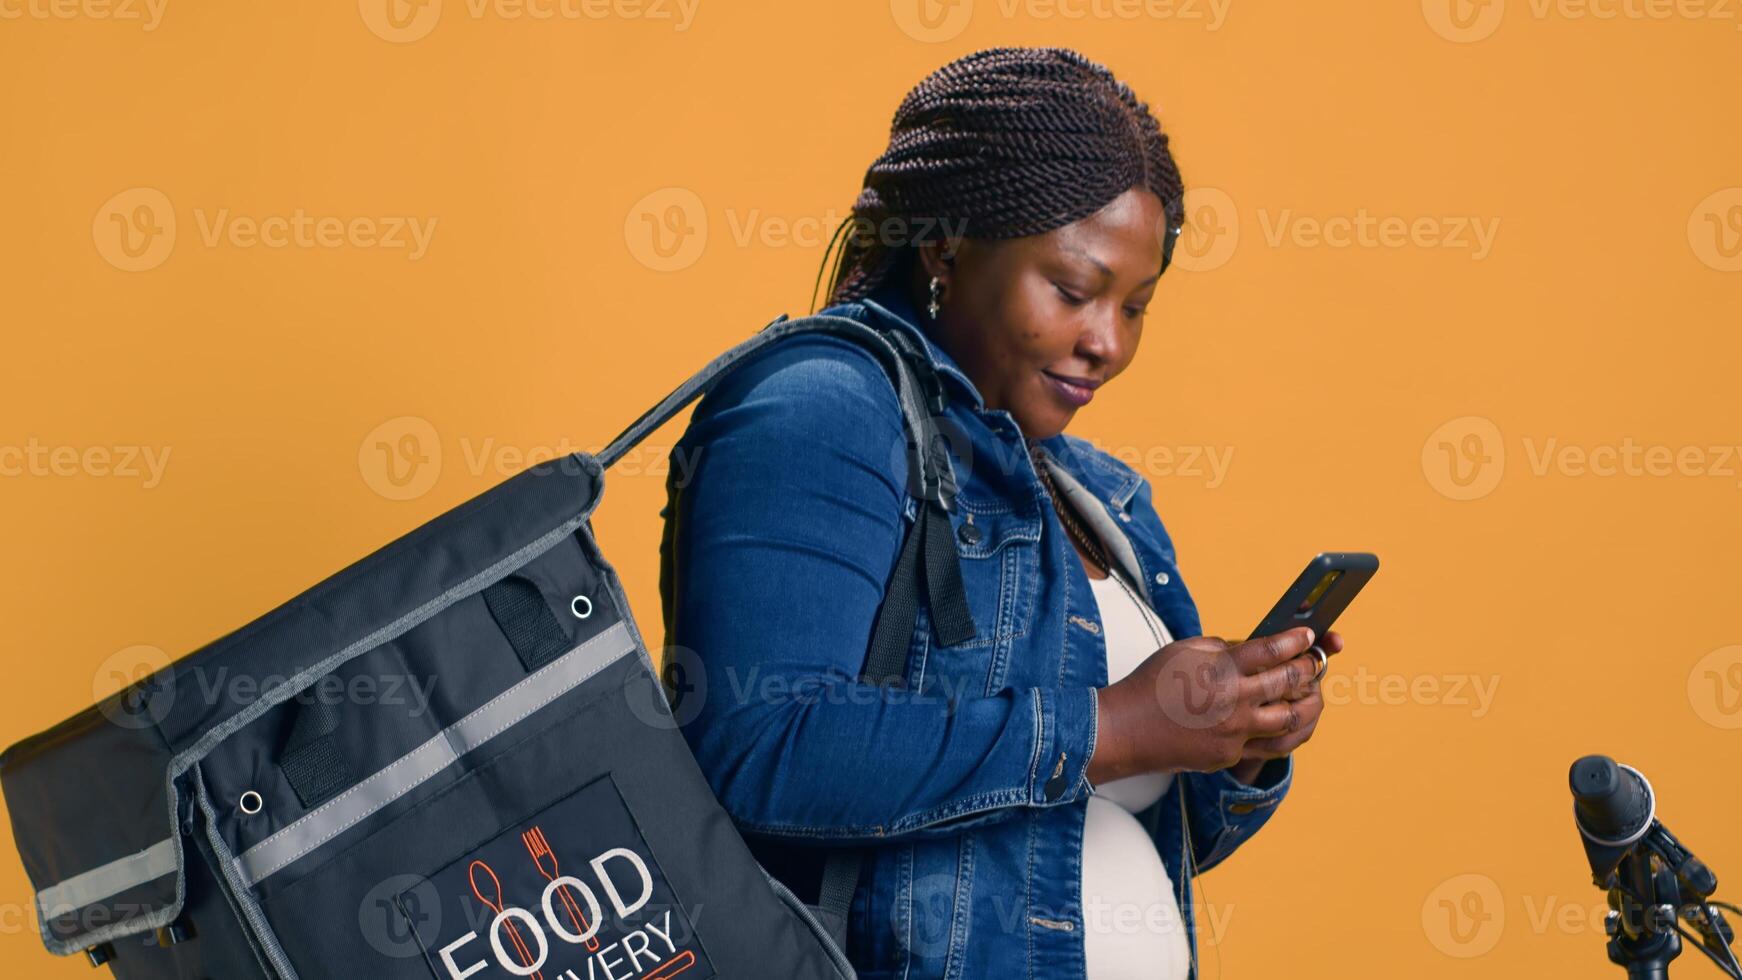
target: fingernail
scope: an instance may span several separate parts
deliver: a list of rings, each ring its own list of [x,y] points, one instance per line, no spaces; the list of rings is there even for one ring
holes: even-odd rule
[[[1315,641],[1315,634],[1311,627],[1306,627],[1307,633],[1307,639],[1309,646]]]

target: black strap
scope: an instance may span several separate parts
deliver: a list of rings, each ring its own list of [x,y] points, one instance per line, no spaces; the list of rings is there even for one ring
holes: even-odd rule
[[[513,574],[484,589],[482,594],[488,609],[528,673],[535,671],[567,651],[573,644],[554,615],[537,585],[523,575]]]
[[[922,587],[922,576],[942,643],[950,644],[976,635],[967,607],[949,520],[940,502],[926,501],[907,534],[874,628],[873,638],[862,680],[882,686],[903,681]],[[861,849],[836,849],[826,857],[817,903],[825,926],[844,953],[851,906],[861,875],[865,856]],[[926,561],[919,561],[922,550]]]
[[[352,771],[337,747],[336,736],[340,718],[338,706],[317,700],[299,702],[291,732],[280,755],[279,767],[304,809],[310,809],[328,800],[352,782]]]

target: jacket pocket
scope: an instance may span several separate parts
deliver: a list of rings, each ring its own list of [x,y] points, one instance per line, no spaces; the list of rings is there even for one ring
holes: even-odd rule
[[[947,696],[981,696],[995,692],[1005,685],[1013,642],[1028,634],[1033,624],[1038,574],[1038,547],[1042,526],[1037,505],[1016,505],[1003,501],[979,501],[963,496],[950,518],[970,613],[975,623],[975,637],[965,642],[949,646],[937,645],[931,636],[921,683],[941,687]]]

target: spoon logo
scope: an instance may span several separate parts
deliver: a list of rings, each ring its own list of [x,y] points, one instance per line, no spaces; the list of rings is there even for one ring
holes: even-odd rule
[[[973,11],[973,0],[890,0],[891,14],[898,27],[911,38],[926,43],[936,43],[954,39],[962,33],[971,19]]]
[[[1466,416],[1448,421],[1433,432],[1422,445],[1421,464],[1425,478],[1436,491],[1453,500],[1466,501],[1485,497],[1497,487],[1504,473],[1505,455],[1503,437],[1492,420],[1475,416]]]
[[[629,208],[624,227],[625,242],[632,255],[647,268],[661,272],[677,271],[688,267],[698,260],[706,245],[708,230],[706,209],[699,196],[687,188],[669,187],[650,192]]]
[[[442,0],[359,0],[359,12],[365,24],[378,38],[394,43],[409,43],[427,36],[435,27],[440,17]]]
[[[1695,255],[1707,266],[1722,272],[1742,271],[1742,187],[1724,189],[1706,198],[1691,214],[1688,223],[1688,238]]]
[[[120,192],[109,199],[99,208],[93,220],[93,240],[100,255],[115,268],[130,272],[148,271],[157,267],[167,260],[175,244],[176,224],[174,209],[166,195],[154,188],[138,187]]]
[[[1184,224],[1175,248],[1174,262],[1184,268],[1196,272],[1210,271],[1226,264],[1232,257],[1240,242],[1240,220],[1235,202],[1226,192],[1215,188],[1192,188],[1183,196]]]
[[[1423,903],[1421,917],[1424,932],[1432,945],[1447,956],[1459,958],[1473,958],[1490,952],[1499,942],[1504,926],[1504,906],[1499,887],[1491,878],[1480,874],[1465,874],[1448,879],[1431,891]]]
[[[1424,17],[1437,34],[1456,43],[1473,43],[1491,37],[1498,29],[1504,16],[1504,0],[1421,0]]]

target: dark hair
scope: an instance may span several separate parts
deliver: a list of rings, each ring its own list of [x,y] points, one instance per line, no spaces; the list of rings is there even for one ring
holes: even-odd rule
[[[937,237],[1007,239],[1042,233],[1091,215],[1134,186],[1154,191],[1165,208],[1164,254],[1171,258],[1173,240],[1183,221],[1183,185],[1166,137],[1146,104],[1106,68],[1071,49],[1052,47],[994,47],[971,53],[932,72],[907,94],[894,114],[887,150],[868,168],[860,195],[830,243],[830,251],[847,230],[829,287],[830,304],[861,298],[910,263],[914,244]]]

